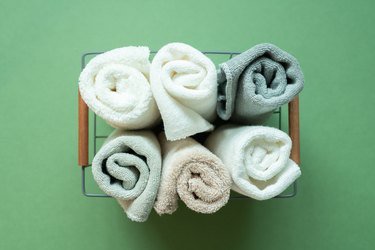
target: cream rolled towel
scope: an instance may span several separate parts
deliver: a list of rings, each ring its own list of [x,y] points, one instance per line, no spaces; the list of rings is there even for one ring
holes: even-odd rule
[[[160,115],[153,97],[148,79],[150,66],[149,57],[150,53],[148,47],[131,47],[119,48],[106,52],[95,57],[88,63],[81,73],[79,80],[79,88],[82,98],[90,108],[99,116],[105,120],[114,127],[128,129],[140,129],[150,127],[154,125],[159,121]]]
[[[258,200],[267,200],[280,194],[298,178],[301,174],[300,167],[289,158],[291,149],[291,138],[284,132],[274,128],[261,126],[240,126],[226,125],[213,132],[208,138],[205,144],[208,148],[221,159],[230,172],[233,182],[232,189],[237,192]]]
[[[159,144],[156,137],[152,132],[146,131],[140,131],[134,132],[117,130],[110,135],[105,143],[94,157],[92,165],[92,172],[95,180],[103,191],[117,200],[129,218],[134,221],[138,222],[142,222],[146,221],[153,207],[160,182],[161,166],[161,153]]]
[[[177,209],[179,197],[189,208],[197,212],[207,214],[215,212],[227,203],[230,195],[231,179],[228,171],[220,160],[207,149],[192,138],[176,141],[167,141],[162,133],[159,137],[162,150],[162,159],[163,157],[161,182],[154,208],[158,214],[171,214]]]
[[[215,66],[211,60],[199,51],[189,45],[181,43],[170,43],[161,48],[155,56],[152,62],[150,74],[151,84],[151,88],[155,98],[163,120],[166,137],[169,140],[179,140],[195,134],[213,129],[213,125],[210,122],[214,120],[216,116],[217,82],[217,78]]]

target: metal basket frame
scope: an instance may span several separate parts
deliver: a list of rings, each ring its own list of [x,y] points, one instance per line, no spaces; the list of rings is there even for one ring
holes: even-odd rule
[[[78,164],[81,168],[81,189],[84,196],[89,197],[107,198],[112,197],[102,193],[96,193],[88,192],[86,186],[86,169],[91,167],[91,163],[89,163],[89,108],[78,93],[78,117]],[[288,118],[289,134],[292,140],[292,144],[291,159],[295,161],[299,166],[300,164],[299,117],[299,98],[297,95],[288,105]],[[97,125],[98,119],[97,115],[93,112],[93,135],[91,139],[93,142],[93,155],[97,154],[97,140],[106,138],[108,135],[97,135]],[[297,182],[293,182],[291,192],[284,194],[284,193],[277,196],[274,198],[291,198],[297,195]],[[236,55],[241,54],[237,52],[209,51],[204,51],[203,54],[210,55],[228,55],[229,59]],[[90,52],[82,55],[81,60],[81,69],[83,70],[87,63],[87,57],[101,54],[102,52]],[[281,131],[282,125],[282,107],[281,107],[273,112],[278,115],[278,127]],[[230,199],[251,199],[248,197],[232,193]],[[152,51],[150,55],[154,55],[158,51]]]

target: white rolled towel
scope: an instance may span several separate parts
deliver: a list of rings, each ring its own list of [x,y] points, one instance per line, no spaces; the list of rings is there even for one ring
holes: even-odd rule
[[[224,164],[230,171],[233,182],[232,189],[237,192],[246,196],[259,200],[265,200],[279,195],[301,175],[300,169],[296,163],[289,158],[292,144],[290,137],[284,132],[274,128],[261,126],[240,126],[226,125],[213,132],[208,138],[205,144],[208,148],[222,160]]]
[[[151,84],[151,88],[155,98],[163,120],[165,132],[167,140],[178,140],[202,132],[212,130],[213,126],[210,122],[214,120],[216,116],[217,84],[217,78],[215,66],[211,60],[202,53],[189,45],[181,43],[170,43],[161,48],[155,56],[152,62],[150,74]]]
[[[114,127],[128,129],[140,129],[150,127],[156,124],[160,119],[160,115],[153,97],[148,79],[150,66],[149,57],[150,53],[148,47],[131,47],[119,48],[106,52],[95,57],[88,63],[81,73],[79,80],[79,88],[82,98],[90,108],[98,115]]]

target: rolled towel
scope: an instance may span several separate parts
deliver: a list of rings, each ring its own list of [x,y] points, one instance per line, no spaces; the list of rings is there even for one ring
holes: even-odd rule
[[[161,145],[163,158],[161,183],[155,204],[155,209],[158,214],[171,214],[178,208],[178,196],[191,209],[197,212],[207,214],[215,212],[227,203],[230,195],[231,179],[228,171],[220,160],[207,149],[192,138],[176,141],[167,141],[162,134],[159,141]]]
[[[95,180],[103,191],[117,200],[129,218],[134,221],[141,222],[146,221],[153,207],[160,182],[161,166],[161,153],[159,144],[154,134],[148,131],[128,132],[117,130],[112,133],[93,159],[92,168],[93,175]]]
[[[155,56],[152,62],[150,75],[151,81],[151,88],[155,98],[162,117],[166,136],[168,140],[175,140],[182,139],[195,134],[213,129],[213,125],[209,123],[216,118],[217,79],[215,66],[211,60],[199,51],[186,44],[180,43],[170,43],[161,48]]]
[[[291,140],[287,134],[275,128],[259,126],[240,126],[226,125],[213,132],[208,138],[205,144],[208,148],[221,159],[230,172],[233,182],[232,189],[239,193],[253,198],[259,200],[265,200],[279,195],[301,175],[300,169],[296,163],[289,159],[291,148]]]
[[[101,117],[114,127],[128,129],[140,129],[150,127],[154,125],[159,121],[160,115],[153,97],[148,79],[150,66],[149,57],[149,49],[146,47],[125,47],[112,50],[99,55],[93,58],[86,66],[81,73],[79,80],[79,87],[82,98],[86,103],[97,115]]]
[[[224,63],[220,65],[218,73],[218,79],[219,89],[217,110],[219,117],[225,120],[231,119],[237,122],[248,124],[262,124],[272,113],[276,109],[292,100],[303,89],[304,81],[304,77],[299,64],[296,58],[272,44],[259,44]]]

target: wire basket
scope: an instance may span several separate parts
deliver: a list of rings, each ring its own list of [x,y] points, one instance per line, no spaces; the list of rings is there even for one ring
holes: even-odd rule
[[[89,159],[93,158],[97,152],[99,143],[97,141],[106,139],[109,133],[105,134],[98,133],[98,128],[99,124],[106,124],[103,120],[94,113],[88,109],[88,107],[79,94],[78,101],[78,119],[78,164],[81,168],[81,189],[84,196],[89,197],[102,197],[106,198],[111,197],[104,193],[97,191],[87,191],[87,185],[88,181],[93,182],[93,178],[88,177],[86,172],[91,166]],[[283,130],[282,118],[283,110],[288,109],[287,115],[288,117],[288,131],[292,141],[291,159],[300,165],[300,153],[299,130],[299,97],[297,96],[287,105],[285,105],[274,111],[272,116],[275,123],[269,126],[277,127],[281,130]],[[215,57],[221,57],[221,59],[229,59],[241,53],[235,52],[211,51],[206,51],[202,54],[208,55],[213,61]],[[274,198],[291,198],[297,195],[297,182],[294,182],[288,189],[281,194]],[[83,70],[89,59],[104,52],[90,52],[82,55],[81,60],[81,69]],[[251,198],[232,192],[230,199],[249,199]],[[91,138],[90,142],[92,143],[92,155],[90,158],[89,147],[89,137]],[[152,51],[151,56],[155,55],[157,51]],[[89,133],[90,127],[93,132]]]

